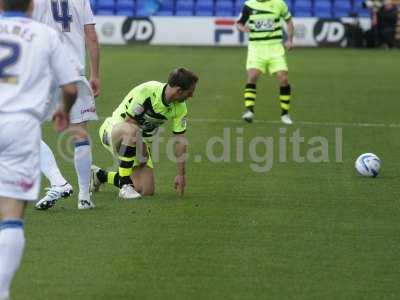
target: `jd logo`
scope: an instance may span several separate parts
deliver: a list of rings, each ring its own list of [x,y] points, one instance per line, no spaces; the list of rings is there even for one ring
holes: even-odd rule
[[[140,42],[150,42],[153,37],[155,28],[153,23],[150,19],[146,18],[136,18],[138,19],[127,18],[124,22],[122,28],[122,35],[125,41],[129,43]]]
[[[342,45],[345,41],[345,25],[340,22],[336,20],[323,19],[319,19],[314,27],[314,36],[315,40],[319,45],[334,46],[338,46]]]

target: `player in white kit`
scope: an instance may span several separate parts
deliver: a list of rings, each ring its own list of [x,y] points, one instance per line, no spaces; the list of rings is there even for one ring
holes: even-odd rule
[[[95,23],[89,0],[34,0],[33,19],[46,24],[58,31],[67,47],[69,56],[76,66],[82,78],[78,83],[78,98],[71,111],[70,118],[71,125],[70,129],[73,136],[75,145],[74,158],[74,163],[79,185],[78,209],[87,209],[94,208],[94,204],[91,200],[89,192],[90,170],[92,162],[92,154],[87,127],[87,121],[97,119],[94,97],[98,96],[100,92],[99,69],[99,46],[95,27]],[[63,197],[69,197],[72,193],[72,187],[61,174],[51,149],[42,140],[41,145],[41,154],[42,158],[41,169],[44,174],[49,180],[51,185],[45,197],[36,204],[36,208],[44,210],[54,206],[57,200]],[[87,45],[90,61],[90,83],[85,76],[85,57],[86,49]],[[51,93],[51,97],[58,98],[59,94],[56,83]]]
[[[43,24],[31,20],[27,14],[32,8],[31,0],[1,0],[0,5],[4,7],[4,12],[0,18],[0,192],[0,300],[9,299],[10,287],[13,277],[19,266],[23,253],[25,241],[23,225],[24,210],[28,201],[36,201],[38,196],[40,181],[40,156],[41,124],[46,113],[48,92],[54,76],[62,87],[63,101],[54,115],[55,121],[55,128],[59,131],[65,130],[69,125],[69,112],[77,96],[77,86],[73,83],[79,81],[79,76],[76,70],[66,59],[66,51],[56,31]]]

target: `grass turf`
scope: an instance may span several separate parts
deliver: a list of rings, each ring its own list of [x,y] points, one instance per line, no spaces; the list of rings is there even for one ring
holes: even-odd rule
[[[165,81],[169,70],[180,65],[189,67],[199,74],[200,80],[195,97],[188,102],[190,154],[187,170],[188,186],[184,199],[177,198],[172,188],[175,164],[165,158],[165,144],[161,146],[160,161],[155,167],[157,194],[153,197],[125,203],[117,199],[117,190],[109,185],[94,197],[97,207],[94,211],[77,211],[75,194],[72,198],[60,201],[54,209],[44,212],[28,207],[26,215],[26,249],[22,265],[13,284],[13,299],[340,299],[397,299],[400,292],[399,250],[400,244],[398,170],[399,126],[388,126],[398,123],[399,99],[398,71],[400,67],[400,52],[338,49],[298,49],[289,54],[290,79],[294,94],[292,108],[295,125],[281,133],[282,124],[270,122],[279,120],[278,88],[273,78],[265,77],[259,82],[256,112],[257,122],[250,125],[241,123],[243,85],[245,81],[245,49],[232,48],[130,47],[102,47],[102,96],[96,101],[100,117],[107,117],[132,87],[144,81],[153,80]],[[295,162],[292,157],[294,150],[288,139],[297,129],[305,139],[300,148],[300,154],[304,156],[315,146],[307,144],[312,137],[323,136],[328,143],[328,162]],[[254,137],[272,137],[274,143],[268,154],[273,156],[271,171],[260,173],[252,171],[251,165],[265,166],[265,162],[254,163],[249,156],[251,143]],[[363,152],[375,152],[383,161],[382,173],[377,179],[362,178],[356,175],[353,167],[355,158]],[[223,130],[230,130],[230,162],[211,162],[206,156],[207,144],[211,137],[223,137]],[[61,158],[57,144],[59,140],[48,124],[44,127],[44,138],[55,151],[61,170],[78,191],[73,164]],[[100,144],[97,132],[100,122],[91,123],[94,162],[102,166],[111,166],[111,157]],[[335,128],[342,129],[342,162],[336,162]],[[279,162],[279,137],[287,142],[287,162]],[[244,161],[236,160],[236,142],[243,138]],[[265,154],[265,144],[260,143],[253,149],[259,158]],[[213,155],[219,156],[224,149],[216,144]],[[371,126],[356,126],[363,123]]]

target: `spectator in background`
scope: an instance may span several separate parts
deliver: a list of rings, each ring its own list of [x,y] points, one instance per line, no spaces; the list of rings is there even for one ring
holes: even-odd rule
[[[377,12],[379,9],[383,4],[383,0],[367,0],[363,2],[363,6],[368,9],[372,10],[373,12]]]
[[[366,47],[371,48],[377,47],[379,44],[378,32],[377,23],[377,12],[379,11],[383,4],[381,0],[367,0],[363,2],[363,7],[369,10],[370,10],[371,16],[371,28],[365,32],[365,35]]]
[[[374,14],[373,19],[373,26],[376,26],[377,30],[378,37],[379,43],[389,48],[393,48],[395,44],[394,40],[397,21],[398,8],[393,2],[392,0],[386,0],[381,8]]]

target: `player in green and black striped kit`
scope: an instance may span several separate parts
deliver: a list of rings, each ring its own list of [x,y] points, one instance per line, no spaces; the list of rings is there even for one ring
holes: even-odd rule
[[[100,185],[104,183],[112,184],[120,188],[119,197],[125,199],[133,199],[141,196],[152,195],[155,191],[152,159],[149,147],[152,137],[161,125],[170,120],[172,124],[172,130],[176,137],[174,142],[178,173],[174,183],[178,193],[182,195],[185,187],[185,166],[186,142],[185,138],[187,110],[185,100],[193,96],[198,77],[190,71],[184,68],[178,68],[171,72],[167,83],[152,81],[146,82],[132,89],[111,116],[104,121],[99,131],[101,141],[104,147],[114,155],[119,161],[118,172],[109,172],[92,165],[91,192],[97,191]]]
[[[287,24],[287,40],[285,44],[288,51],[293,48],[293,36],[294,28],[291,16],[287,6],[283,0],[247,0],[244,5],[240,16],[237,22],[237,26],[240,31],[249,33],[249,38],[247,62],[247,83],[244,93],[245,104],[246,110],[242,117],[246,122],[252,122],[254,118],[254,109],[256,97],[256,85],[260,75],[264,73],[268,70],[270,74],[275,74],[279,82],[280,90],[281,121],[286,124],[293,124],[289,114],[291,95],[291,87],[288,80],[288,69],[285,54],[285,50],[282,43],[283,37],[283,31],[281,25],[282,18]]]

